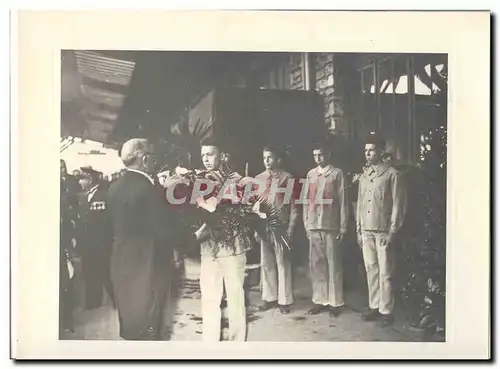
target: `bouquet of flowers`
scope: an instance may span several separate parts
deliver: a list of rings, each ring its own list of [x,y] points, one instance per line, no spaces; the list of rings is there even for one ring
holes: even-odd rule
[[[216,171],[200,171],[177,167],[175,173],[171,174],[169,179],[164,182],[165,187],[177,183],[182,182],[187,195],[192,196],[196,181],[201,181],[200,191],[204,191],[203,195],[198,196],[194,201],[188,201],[189,206],[194,206],[202,211],[197,212],[196,224],[204,224],[207,236],[213,241],[213,252],[216,253],[220,247],[229,248],[235,248],[235,239],[252,245],[255,232],[260,238],[269,238],[280,251],[291,250],[285,226],[279,217],[279,212],[273,204],[261,196],[251,194],[257,183],[252,177],[241,177],[234,172],[227,161],[223,161],[221,168]],[[232,197],[228,200],[222,192],[228,185],[233,187]],[[207,191],[209,184],[213,190]]]

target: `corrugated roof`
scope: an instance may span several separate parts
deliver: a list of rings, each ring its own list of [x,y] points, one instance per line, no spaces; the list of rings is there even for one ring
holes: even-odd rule
[[[83,51],[75,51],[77,67],[79,72],[86,77],[103,82],[128,86],[135,66],[134,62],[115,59],[103,56],[97,52]]]
[[[116,123],[124,103],[135,66],[135,62],[131,60],[119,59],[115,57],[110,57],[106,52],[96,51],[76,50],[76,51],[63,51],[63,61],[65,57],[67,61],[62,63],[62,82],[64,86],[73,86],[74,84],[68,84],[66,80],[76,81],[78,91],[65,92],[70,98],[65,96],[62,100],[63,106],[63,113],[68,112],[62,116],[63,131],[66,135],[81,136],[85,139],[89,139],[105,143]],[[65,109],[65,105],[72,105],[72,109]]]

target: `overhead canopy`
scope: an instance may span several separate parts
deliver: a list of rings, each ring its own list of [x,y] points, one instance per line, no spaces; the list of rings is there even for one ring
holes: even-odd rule
[[[193,107],[214,87],[227,86],[244,86],[251,82],[255,83],[252,73],[263,68],[272,68],[283,63],[288,58],[288,53],[223,52],[206,51],[135,51],[136,68],[124,108],[121,112],[117,128],[113,133],[113,140],[122,141],[137,135],[155,139],[169,136],[173,125],[186,118],[188,111]]]
[[[109,134],[113,131],[124,103],[135,66],[135,61],[131,58],[133,54],[121,52],[99,51],[81,51],[63,50],[61,64],[62,68],[61,75],[61,137],[73,136],[104,143],[108,141]]]
[[[132,137],[163,138],[170,135],[170,127],[184,118],[191,107],[192,107],[215,86],[232,86],[249,83],[258,83],[253,74],[263,68],[272,68],[283,63],[290,55],[286,53],[225,52],[202,51],[198,52],[176,51],[102,51],[68,50],[62,52],[62,138],[73,136],[100,142],[115,148],[124,141]]]
[[[189,118],[179,126],[175,133],[187,144],[187,148],[193,155],[194,164],[200,165],[199,151],[200,144],[208,140],[230,153],[236,170],[243,172],[248,166],[250,175],[254,175],[263,170],[262,157],[263,146],[273,146],[282,149],[294,163],[293,167],[301,176],[312,164],[312,145],[325,139],[327,132],[323,118],[323,100],[320,95],[313,91],[249,89],[239,88],[219,88],[211,91],[189,112]]]

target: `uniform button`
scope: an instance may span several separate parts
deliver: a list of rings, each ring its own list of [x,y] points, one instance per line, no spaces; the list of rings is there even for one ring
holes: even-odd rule
[[[368,211],[368,215],[370,212],[371,211]]]
[[[371,200],[368,200],[369,203],[371,203]]]

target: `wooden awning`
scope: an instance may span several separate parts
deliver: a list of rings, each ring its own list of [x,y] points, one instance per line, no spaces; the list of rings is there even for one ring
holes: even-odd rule
[[[128,88],[135,68],[135,61],[130,59],[131,53],[121,53],[117,52],[64,50],[62,54],[62,79],[61,84],[62,90],[61,103],[61,138],[72,136],[104,143],[108,142],[108,137],[114,128],[128,92]]]

